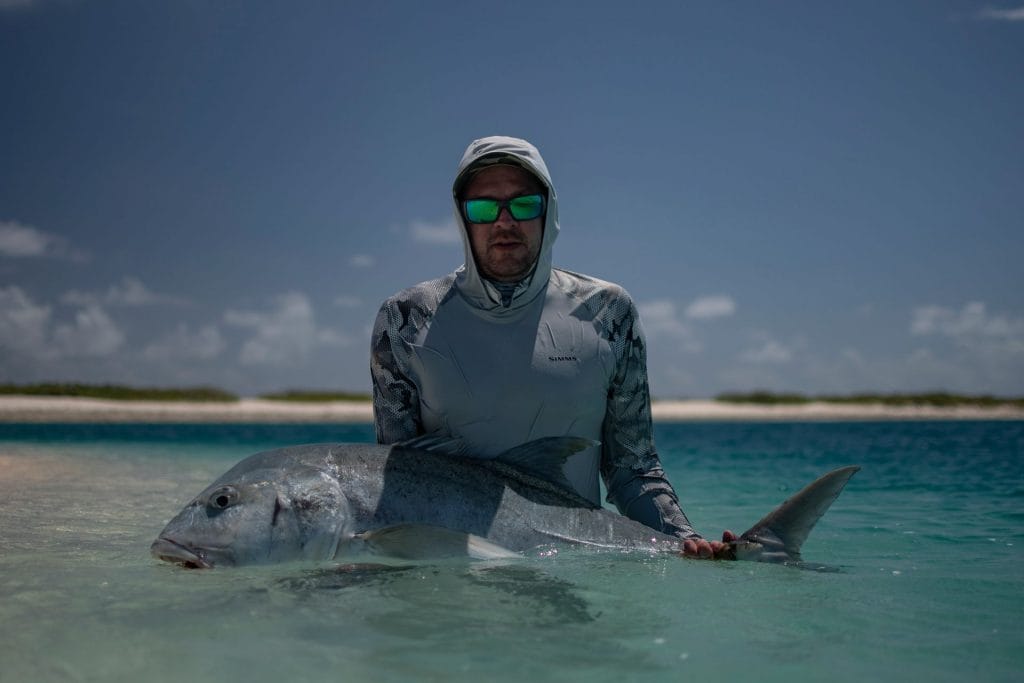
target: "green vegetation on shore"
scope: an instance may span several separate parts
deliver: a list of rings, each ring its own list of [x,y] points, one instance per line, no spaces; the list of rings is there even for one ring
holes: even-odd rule
[[[847,395],[826,395],[808,396],[796,393],[777,393],[761,390],[747,393],[723,393],[715,397],[717,401],[733,403],[749,403],[763,405],[794,405],[818,402],[859,405],[878,404],[889,406],[915,406],[948,407],[964,406],[990,408],[1005,406],[1024,408],[1024,398],[1003,398],[986,395],[963,395],[944,392],[910,393],[905,394],[899,393],[886,394],[874,393],[863,393]]]
[[[813,395],[759,390],[751,392],[732,392],[719,394],[714,400],[721,402],[766,405],[799,405],[814,402],[855,405],[954,407],[960,406],[990,408],[1007,406],[1024,409],[1024,398],[1009,398],[986,395],[963,395],[946,392],[908,393],[864,393],[845,395]],[[159,388],[105,384],[97,385],[74,383],[38,383],[34,384],[0,384],[0,395],[61,396],[82,397],[117,400],[138,400],[200,402],[234,402],[240,399],[233,393],[213,387]],[[315,403],[343,401],[368,402],[373,399],[369,394],[357,392],[293,389],[285,391],[263,394],[258,397],[267,400]]]
[[[139,400],[201,402],[234,402],[239,400],[238,396],[222,389],[209,387],[175,388],[150,388],[119,385],[95,385],[75,383],[39,383],[35,384],[0,384],[0,395],[58,396],[94,398],[116,400]],[[338,401],[367,402],[373,398],[367,393],[314,390],[288,390],[281,392],[264,394],[259,397],[268,400],[316,403]]]
[[[39,383],[26,385],[8,384],[0,384],[0,395],[60,396],[83,397],[116,400],[141,400],[197,402],[233,402],[239,400],[236,395],[217,388],[205,387],[179,388],[143,388],[120,385],[95,385],[72,383]]]
[[[314,390],[290,390],[286,391],[261,395],[260,398],[270,400],[304,402],[332,402],[339,401],[366,402],[373,399],[369,394],[353,392],[338,392]]]

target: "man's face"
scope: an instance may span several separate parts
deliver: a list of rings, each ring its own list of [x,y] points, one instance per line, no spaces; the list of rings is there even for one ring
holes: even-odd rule
[[[472,251],[478,268],[484,277],[496,281],[513,282],[525,278],[532,268],[538,256],[542,240],[544,215],[527,221],[519,221],[513,218],[507,207],[503,207],[494,223],[481,224],[466,222]],[[543,188],[536,178],[522,168],[506,165],[496,165],[481,170],[470,179],[462,193],[462,200],[482,198],[505,200],[519,196],[543,192]]]

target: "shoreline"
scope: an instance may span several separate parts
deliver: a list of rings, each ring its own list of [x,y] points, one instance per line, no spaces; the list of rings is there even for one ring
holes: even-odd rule
[[[247,398],[234,402],[125,401],[71,397],[0,396],[0,423],[344,423],[372,423],[372,406],[369,402],[347,401],[309,403]],[[984,408],[973,406],[937,407],[929,406],[888,406],[881,404],[841,404],[820,402],[792,405],[764,405],[703,400],[653,401],[652,412],[655,422],[788,421],[798,422],[847,421],[957,420],[1024,420],[1024,409],[1007,406]]]

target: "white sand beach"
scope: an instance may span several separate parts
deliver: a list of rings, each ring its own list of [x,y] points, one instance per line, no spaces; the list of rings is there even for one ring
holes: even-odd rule
[[[232,402],[125,401],[69,397],[12,396],[0,396],[0,423],[29,422],[41,423],[82,422],[112,423],[125,422],[330,423],[355,423],[372,421],[372,406],[367,402],[340,401],[336,402],[308,403],[247,398]],[[675,401],[655,401],[652,408],[654,420],[665,422],[690,421],[858,421],[881,420],[1024,420],[1024,409],[1007,406],[984,408],[973,406],[942,407],[920,406],[852,405],[818,402],[795,405],[765,405],[729,403],[712,400],[679,400]]]
[[[701,421],[722,420],[745,421],[847,421],[898,420],[1024,420],[1024,409],[1008,406],[986,408],[975,406],[938,407],[922,405],[893,406],[881,404],[847,404],[824,402],[813,402],[789,405],[764,405],[745,403],[733,403],[710,400],[686,400],[682,401],[655,401],[651,407],[655,421]]]
[[[209,402],[112,400],[70,397],[0,396],[0,422],[95,422],[100,423],[137,422],[281,423],[322,422],[355,423],[372,421],[372,407],[370,403],[345,401],[320,403],[242,399],[236,402]]]

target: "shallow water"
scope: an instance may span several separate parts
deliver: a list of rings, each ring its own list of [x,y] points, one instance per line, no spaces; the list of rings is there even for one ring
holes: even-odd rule
[[[662,459],[694,525],[711,535],[727,527],[741,532],[791,493],[828,469],[849,463],[863,466],[805,544],[804,559],[840,569],[821,573],[758,563],[709,563],[662,556],[569,550],[502,563],[427,563],[411,567],[290,566],[193,572],[152,560],[147,548],[167,520],[218,474],[256,450],[303,442],[371,440],[373,431],[366,425],[0,425],[0,681],[254,680],[560,680],[609,681],[739,677],[752,680],[1019,680],[1024,662],[1024,422],[816,424],[663,424],[656,429]]]

